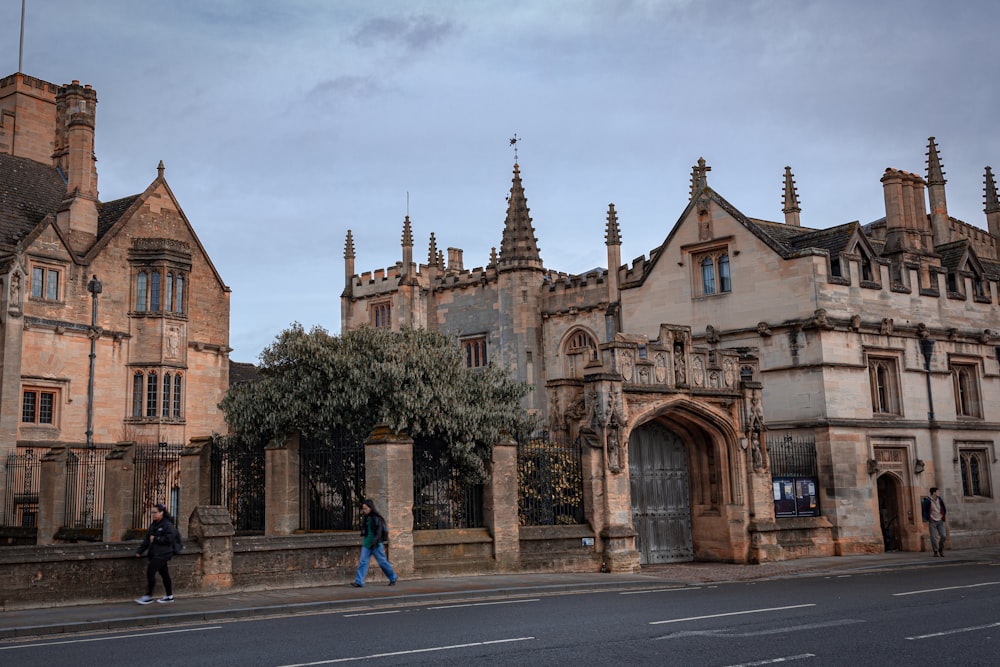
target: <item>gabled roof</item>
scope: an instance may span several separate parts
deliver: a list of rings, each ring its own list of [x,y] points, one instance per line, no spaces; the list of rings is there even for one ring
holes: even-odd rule
[[[56,168],[47,166],[29,159],[0,154],[0,246],[13,246],[22,238],[27,235],[48,215],[55,215],[67,194],[66,183]]]

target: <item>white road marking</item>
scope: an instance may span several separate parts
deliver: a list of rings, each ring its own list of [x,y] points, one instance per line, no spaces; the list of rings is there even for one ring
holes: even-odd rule
[[[524,641],[536,639],[533,637],[521,637],[515,638],[470,643],[408,650],[352,657],[334,659],[305,663],[298,663],[281,666],[284,667],[308,667],[316,665],[322,665],[365,660],[431,652],[490,645]]]
[[[620,595],[629,595],[653,593],[665,592],[686,591],[700,590],[700,587],[678,587],[676,588],[666,588],[643,590],[619,592]]]
[[[723,617],[739,615],[796,609],[817,606],[811,602],[810,604],[793,605],[789,606],[772,608],[766,608],[708,615],[650,622],[649,624],[653,625],[674,623]]]
[[[932,589],[917,590],[893,594],[893,596],[902,596],[920,594],[970,588],[995,585],[1000,584],[1000,582],[995,581],[993,582],[986,582],[968,585],[947,587]]]
[[[346,618],[377,615],[392,614],[396,614],[402,612],[399,610],[387,610],[383,611],[379,611],[362,613],[346,614],[342,615]]]
[[[752,667],[793,661],[816,657],[815,654],[808,653],[792,656],[782,657],[747,663],[742,663],[726,666],[729,667]]]
[[[7,646],[0,646],[0,650],[5,650],[42,647],[60,645],[113,640],[129,639],[139,637],[145,637],[188,632],[194,632],[208,630],[220,629],[223,626],[210,626],[204,627],[141,633],[103,637],[79,639],[57,641],[41,643],[35,643]]]
[[[723,629],[696,631],[682,631],[659,637],[652,638],[654,640],[673,639],[691,636],[707,636],[729,638],[757,637],[765,635],[782,634],[798,631],[813,630],[823,628],[862,623],[867,621],[856,619],[844,619],[833,621],[776,628],[768,630],[756,630],[752,632],[741,633],[729,632]]]
[[[516,600],[476,603],[458,604],[454,605],[438,606],[427,607],[428,610],[450,609],[457,608],[482,606],[486,606],[506,604],[515,604],[529,602],[536,602],[541,601],[538,599],[526,599],[522,600]]]
[[[991,623],[991,624],[961,628],[917,636],[905,637],[908,640],[915,640],[940,637],[948,635],[987,629],[1000,626],[1000,622]]]

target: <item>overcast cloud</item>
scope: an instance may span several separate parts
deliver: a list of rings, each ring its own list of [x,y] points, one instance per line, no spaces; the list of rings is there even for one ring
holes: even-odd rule
[[[1000,165],[998,61],[1000,4],[994,1],[866,0],[565,0],[487,1],[182,0],[156,3],[131,0],[28,0],[23,72],[60,85],[76,79],[97,89],[97,152],[102,201],[143,192],[164,160],[167,180],[232,294],[231,342],[234,360],[251,361],[293,320],[338,332],[345,232],[353,229],[359,273],[399,261],[402,224],[409,203],[417,261],[426,262],[428,236],[434,231],[439,248],[463,247],[466,268],[484,265],[500,241],[514,157],[507,140],[517,132],[521,171],[543,260],[548,268],[574,273],[605,265],[604,226],[608,203],[617,208],[627,262],[661,244],[687,203],[691,167],[702,155],[712,168],[708,183],[747,216],[781,221],[782,169],[793,167],[805,226],[820,228],[855,220],[867,223],[885,215],[880,176],[887,166],[924,174],[927,137],[936,136],[944,166],[950,215],[983,228],[983,167]],[[21,0],[0,0],[0,76],[17,71]]]

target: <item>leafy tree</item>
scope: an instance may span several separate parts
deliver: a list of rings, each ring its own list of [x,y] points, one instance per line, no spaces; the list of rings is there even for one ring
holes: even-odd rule
[[[259,445],[299,430],[305,437],[323,439],[333,432],[363,440],[379,422],[416,439],[433,439],[446,442],[446,457],[476,481],[485,479],[484,462],[492,446],[503,434],[527,431],[532,425],[520,402],[530,388],[496,367],[474,370],[467,368],[456,340],[439,333],[408,329],[397,332],[363,326],[334,337],[318,326],[306,332],[300,323],[294,323],[260,354],[259,380],[232,386],[221,404],[231,432]]]

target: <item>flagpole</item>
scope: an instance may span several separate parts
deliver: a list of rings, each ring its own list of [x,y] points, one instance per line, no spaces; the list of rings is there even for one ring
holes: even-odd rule
[[[22,0],[21,5],[20,39],[19,48],[19,53],[18,72],[23,74],[23,51],[24,37],[25,15],[25,8],[26,0]]]

